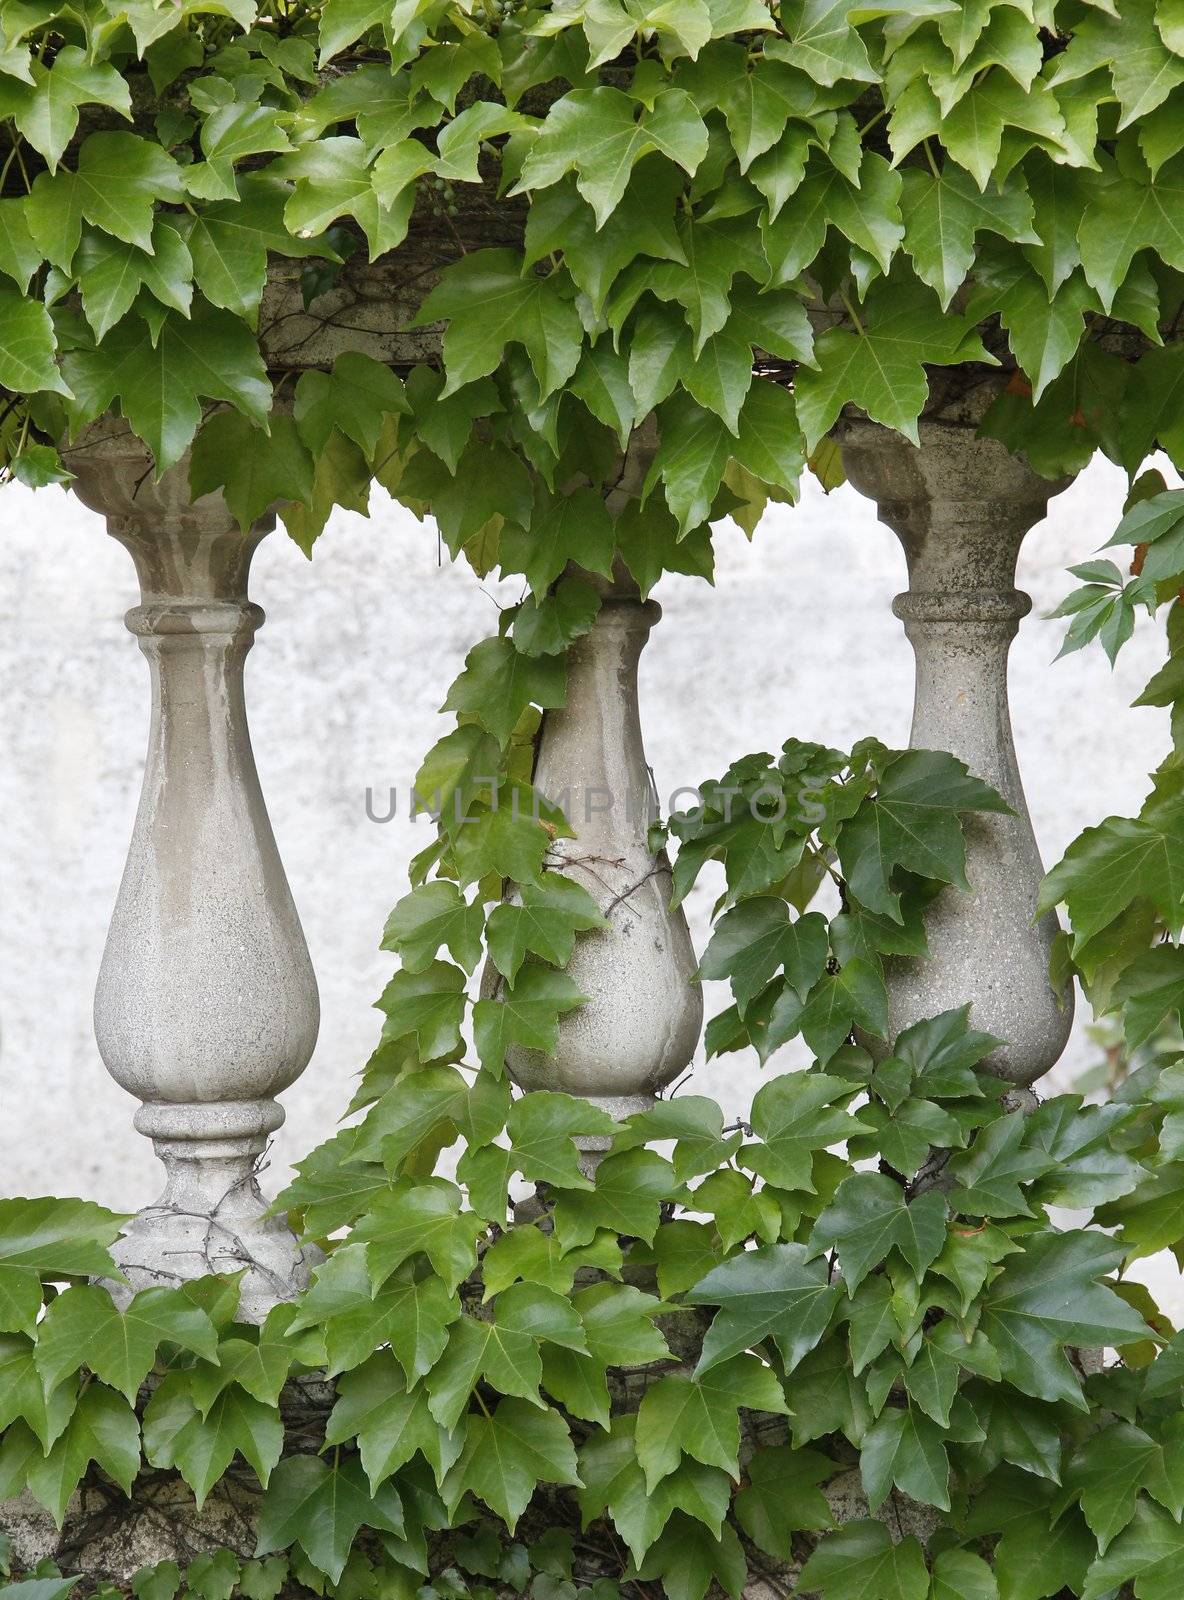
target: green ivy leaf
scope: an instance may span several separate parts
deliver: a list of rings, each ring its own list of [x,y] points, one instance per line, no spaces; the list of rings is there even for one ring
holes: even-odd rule
[[[929,1600],[929,1576],[920,1544],[911,1534],[895,1544],[887,1527],[879,1522],[862,1520],[852,1522],[824,1538],[802,1569],[801,1583],[817,1590],[824,1600]]]
[[[79,421],[93,420],[119,399],[122,414],[153,451],[158,473],[177,462],[193,438],[202,415],[198,397],[228,402],[266,430],[272,395],[259,350],[247,327],[227,313],[195,304],[191,320],[168,311],[156,339],[148,325],[137,317],[127,318],[111,331],[96,350],[71,352],[64,359],[64,367],[75,398],[74,410]]]
[[[1095,1281],[1121,1261],[1122,1252],[1103,1236],[1080,1231],[1039,1235],[1029,1239],[1021,1255],[1007,1263],[985,1294],[981,1327],[997,1351],[1004,1377],[1024,1393],[1044,1400],[1063,1400],[1078,1409],[1087,1409],[1077,1376],[1063,1350],[1067,1344],[1093,1348],[1130,1343],[1147,1337],[1147,1326],[1141,1317],[1111,1290]]]
[[[1007,812],[1009,807],[989,785],[971,776],[964,764],[945,752],[911,750],[891,758],[884,768],[876,793],[864,799],[852,819],[842,824],[837,845],[840,862],[852,894],[862,903],[901,922],[900,896],[890,888],[890,877],[898,866],[932,880],[965,888],[965,848],[958,816],[965,811]]]
[[[260,1508],[256,1550],[257,1557],[298,1544],[314,1565],[335,1583],[340,1579],[355,1535],[362,1526],[403,1537],[404,1529],[402,1506],[394,1486],[388,1483],[372,1494],[357,1458],[348,1458],[334,1465],[310,1454],[286,1457],[273,1472]]]
[[[506,249],[477,250],[448,268],[421,307],[412,326],[422,326],[447,318],[443,347],[447,381],[443,394],[447,398],[466,385],[497,370],[510,342],[524,346],[544,400],[568,381],[578,367],[582,343],[581,325],[560,273],[547,277],[522,274],[518,254]]]
[[[561,708],[565,703],[566,673],[563,661],[548,657],[528,657],[519,653],[511,640],[501,637],[484,640],[467,654],[464,670],[451,687],[442,709],[472,714],[505,747],[525,709],[533,703],[544,709]],[[415,791],[426,795],[432,792],[431,786],[421,789],[418,776]]]
[[[758,1450],[746,1466],[746,1486],[736,1495],[733,1503],[736,1517],[745,1534],[761,1549],[779,1560],[793,1560],[793,1535],[799,1532],[827,1529],[834,1525],[830,1507],[819,1486],[836,1474],[836,1464],[816,1450],[774,1446]]]
[[[26,218],[33,238],[49,260],[68,273],[79,243],[83,219],[109,234],[151,254],[155,202],[178,203],[185,197],[180,167],[160,146],[129,132],[93,132],[81,143],[75,171],[63,169],[36,177],[26,203]]]
[[[647,1492],[651,1492],[660,1480],[677,1469],[684,1453],[737,1477],[740,1440],[739,1407],[783,1415],[787,1409],[781,1387],[771,1369],[750,1354],[739,1354],[690,1379],[678,1376],[662,1378],[646,1389],[637,1411],[636,1442],[638,1460],[645,1474]]]
[[[161,1343],[175,1344],[208,1360],[216,1360],[218,1337],[208,1316],[177,1288],[147,1288],[134,1296],[124,1312],[117,1309],[105,1288],[76,1285],[54,1299],[38,1328],[37,1363],[48,1389],[54,1389],[63,1378],[85,1366],[134,1404],[140,1386],[153,1365]]]
[[[946,1241],[948,1208],[945,1198],[934,1190],[907,1201],[901,1185],[885,1174],[861,1172],[844,1179],[832,1203],[821,1213],[810,1239],[811,1252],[836,1251],[849,1296],[853,1294],[869,1271],[886,1259],[892,1249],[898,1251],[919,1281],[939,1255]]]
[[[141,1464],[139,1423],[129,1401],[102,1384],[94,1381],[82,1393],[66,1427],[46,1455],[35,1452],[29,1463],[27,1481],[31,1493],[51,1514],[61,1528],[68,1503],[89,1464],[94,1461],[129,1495]]]
[[[472,1269],[476,1258],[475,1239],[484,1230],[483,1220],[473,1213],[461,1211],[461,1196],[455,1186],[439,1178],[378,1196],[366,1217],[355,1228],[353,1238],[368,1245],[367,1258],[372,1286],[376,1292],[405,1261],[422,1252],[452,1293]]]
[[[460,1026],[465,1012],[465,975],[460,969],[445,962],[434,960],[420,971],[400,970],[390,980],[377,1004],[387,1017],[383,1030],[384,1039],[393,1041],[413,1036],[421,1059],[428,1062],[451,1055],[461,1048]]]
[[[509,902],[496,907],[488,919],[487,940],[490,960],[512,985],[529,952],[557,967],[565,967],[572,957],[576,933],[605,926],[605,921],[591,895],[581,884],[557,871],[545,872],[538,883],[524,886],[519,903]]]
[[[813,1159],[815,1152],[855,1136],[867,1126],[834,1104],[852,1098],[852,1087],[841,1080],[816,1073],[787,1073],[761,1088],[753,1099],[750,1119],[753,1131],[763,1143],[745,1145],[740,1154],[741,1163],[780,1189],[814,1192]]]
[[[339,1445],[356,1438],[363,1467],[373,1493],[420,1451],[440,1481],[453,1464],[460,1447],[460,1436],[447,1434],[433,1418],[427,1404],[427,1392],[420,1386],[409,1389],[405,1374],[390,1351],[379,1349],[356,1369],[341,1376],[337,1386],[337,1398],[325,1429],[326,1445]]]
[[[192,1490],[199,1511],[213,1486],[222,1478],[238,1452],[251,1464],[264,1488],[281,1456],[285,1430],[274,1404],[263,1404],[234,1383],[221,1391],[203,1416],[188,1393],[187,1374],[171,1373],[155,1391],[144,1412],[144,1449],[147,1459],[158,1468],[176,1468]]]
[[[398,955],[404,969],[414,973],[424,971],[433,961],[442,945],[467,973],[472,974],[480,961],[485,920],[481,902],[467,902],[456,885],[445,880],[434,880],[413,890],[398,902],[386,921],[381,947]]]
[[[645,156],[656,151],[693,176],[707,152],[708,132],[689,95],[679,89],[664,89],[656,95],[652,107],[638,117],[636,103],[620,89],[602,86],[571,91],[552,105],[526,161],[513,194],[546,188],[574,170],[578,190],[594,211],[598,227],[603,226],[624,196],[633,167]]]
[[[528,965],[519,972],[513,985],[505,987],[499,1000],[479,1000],[474,1007],[473,1019],[475,1044],[483,1067],[496,1076],[502,1075],[507,1051],[514,1047],[549,1055],[553,1053],[558,1041],[559,1017],[584,1003],[585,998],[569,975],[542,966]]]
[[[824,1262],[810,1260],[805,1245],[775,1244],[742,1253],[711,1271],[685,1297],[691,1305],[716,1305],[719,1309],[704,1340],[697,1373],[701,1374],[770,1338],[775,1342],[789,1373],[824,1336],[838,1303],[839,1287],[830,1283]]]
[[[442,1496],[453,1513],[465,1493],[472,1493],[485,1502],[513,1532],[539,1482],[573,1485],[579,1482],[575,1452],[568,1429],[559,1413],[548,1408],[539,1411],[520,1399],[501,1399],[491,1416],[469,1416],[462,1454],[442,1486]]]

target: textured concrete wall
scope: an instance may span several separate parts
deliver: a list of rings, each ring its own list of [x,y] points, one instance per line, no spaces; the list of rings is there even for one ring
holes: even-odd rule
[[[73,1192],[131,1210],[156,1194],[160,1174],[147,1142],[131,1130],[132,1102],[108,1078],[93,1046],[91,996],[134,814],[146,741],[148,670],[120,617],[136,597],[131,562],[88,510],[61,492],[8,488],[0,499],[0,818],[0,1194]],[[469,645],[495,628],[496,607],[517,595],[438,563],[435,533],[383,499],[370,521],[340,515],[320,541],[313,565],[278,531],[257,555],[251,591],[269,615],[247,667],[252,729],[263,786],[320,983],[324,1015],[318,1047],[305,1077],[284,1096],[289,1118],[273,1149],[274,1173],[329,1132],[378,1033],[371,1005],[392,967],[377,947],[385,914],[404,887],[406,859],[428,840],[428,822],[408,823],[404,798],[422,752],[448,724],[435,713]],[[911,709],[912,655],[888,603],[904,582],[903,552],[867,503],[847,488],[828,497],[810,489],[801,508],[772,510],[752,547],[731,524],[719,532],[717,586],[668,577],[657,591],[665,611],[642,661],[643,724],[660,794],[720,773],[731,757],[796,735],[842,745],[867,732],[904,743]],[[1071,584],[1063,567],[1087,557],[1110,534],[1121,511],[1122,475],[1101,464],[1058,499],[1021,554],[1019,583],[1036,601],[1012,652],[1012,706],[1021,770],[1046,864],[1087,824],[1141,802],[1145,774],[1168,744],[1164,712],[1125,710],[1161,658],[1161,634],[1145,624],[1112,672],[1096,650],[1050,666],[1064,625],[1041,619]],[[738,1112],[759,1079],[755,1063],[733,1057],[697,1070],[696,1084]],[[367,785],[382,815],[389,786],[399,787],[399,818],[383,826],[366,818]],[[701,950],[712,890],[701,886],[688,909]],[[1091,1057],[1080,1023],[1057,1080]],[[709,1016],[726,998],[708,993]]]

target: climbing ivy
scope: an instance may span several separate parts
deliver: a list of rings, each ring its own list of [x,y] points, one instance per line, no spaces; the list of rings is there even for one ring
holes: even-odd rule
[[[238,1321],[234,1276],[139,1291],[121,1310],[104,1287],[121,1218],[80,1200],[0,1201],[0,1499],[27,1489],[59,1523],[80,1483],[113,1503],[159,1475],[257,1507],[255,1543],[141,1570],[135,1600],[273,1600],[287,1587],[340,1598],[614,1600],[621,1588],[687,1600],[754,1581],[831,1600],[1169,1600],[1184,1553],[1184,1343],[1125,1266],[1184,1240],[1184,1060],[1172,1034],[1181,1004],[1184,493],[1139,470],[1157,448],[1184,467],[1178,326],[1184,295],[1184,25],[1176,0],[551,0],[176,0],[0,0],[0,444],[5,474],[31,487],[63,482],[89,425],[112,410],[198,494],[221,489],[244,529],[278,501],[289,533],[310,554],[334,505],[365,512],[374,481],[437,526],[451,556],[522,581],[522,594],[446,693],[455,724],[426,755],[415,785],[440,818],[383,938],[399,965],[379,1002],[386,1022],[342,1130],[303,1161],[279,1204],[325,1257],[307,1293],[256,1327]],[[1054,980],[1077,973],[1132,1064],[1106,1106],[1062,1094],[1024,1116],[982,1064],[996,1045],[963,1009],[928,1018],[889,1041],[884,959],[924,955],[923,905],[964,873],[963,818],[1004,803],[949,755],[801,744],[741,759],[664,825],[680,899],[705,871],[724,884],[701,973],[730,982],[734,1002],[707,1030],[713,1057],[751,1044],[771,1074],[736,1127],[706,1097],[682,1094],[622,1123],[563,1093],[510,1094],[506,1049],[548,1050],[581,994],[562,969],[599,914],[550,850],[569,823],[530,788],[539,713],[564,704],[567,648],[594,624],[605,578],[650,590],[666,570],[712,577],[711,523],[729,515],[753,532],[767,500],[793,501],[804,469],[837,481],[830,431],[848,405],[916,440],[921,413],[959,407],[1048,476],[1074,472],[1101,450],[1133,479],[1115,550],[1077,569],[1066,647],[1122,647],[1139,609],[1167,608],[1168,659],[1139,702],[1172,708],[1173,747],[1140,814],[1087,829],[1046,880],[1043,904],[1068,911]],[[62,1600],[78,1579],[42,1569],[14,1577],[9,1600]],[[777,1051],[800,1036],[814,1065],[778,1074]],[[609,1150],[590,1177],[574,1141],[592,1135]],[[823,880],[841,890],[834,916],[810,907]],[[481,996],[475,976],[487,957],[504,983]],[[857,1489],[870,1516],[835,1518]],[[435,1169],[459,1145],[454,1182]]]

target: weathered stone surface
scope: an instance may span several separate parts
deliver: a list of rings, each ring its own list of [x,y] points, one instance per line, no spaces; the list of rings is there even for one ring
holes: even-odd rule
[[[267,1216],[254,1173],[268,1137],[284,1120],[275,1096],[301,1073],[315,1045],[319,1015],[315,978],[268,819],[251,748],[243,690],[243,663],[264,613],[246,597],[251,552],[272,524],[265,519],[243,536],[219,495],[191,502],[185,461],[155,481],[147,452],[125,429],[98,427],[69,457],[80,498],[107,517],[108,529],[134,556],[143,601],[126,618],[152,668],[152,719],[141,802],[95,994],[95,1029],[101,1055],[114,1079],[142,1102],[135,1126],[153,1141],[168,1178],[160,1200],[139,1215],[114,1253],[136,1286],[247,1268],[240,1314],[256,1319],[306,1281],[308,1262],[281,1219]]]
[[[609,925],[580,935],[567,970],[587,1002],[560,1018],[558,1047],[552,1058],[516,1047],[506,1057],[513,1080],[525,1089],[551,1088],[586,1097],[619,1118],[643,1109],[690,1064],[702,1025],[702,992],[693,980],[697,964],[684,914],[671,908],[671,872],[667,855],[650,851],[646,831],[656,811],[656,797],[642,739],[637,687],[637,661],[661,609],[653,602],[642,603],[626,586],[611,586],[594,625],[568,655],[567,706],[544,714],[533,781],[542,794],[565,810],[576,837],[552,842],[548,864],[587,888]]]
[[[1015,814],[974,814],[964,819],[969,891],[946,888],[925,912],[930,958],[893,960],[888,979],[893,1031],[970,1000],[974,1025],[1007,1041],[983,1065],[1017,1086],[1029,1086],[1054,1065],[1070,1035],[1073,996],[1053,993],[1048,964],[1058,923],[1051,913],[1034,925],[1034,910],[1043,868],[1026,805],[1013,742],[1007,696],[1007,657],[1020,619],[1030,610],[1031,600],[1013,587],[1016,561],[1024,537],[1044,516],[1050,496],[1067,486],[1042,479],[996,441],[978,437],[972,421],[922,421],[919,450],[899,435],[867,421],[846,421],[839,434],[845,468],[852,485],[876,501],[881,518],[899,535],[908,561],[909,589],[893,603],[916,653],[916,681],[911,747],[950,751],[1001,794]]]

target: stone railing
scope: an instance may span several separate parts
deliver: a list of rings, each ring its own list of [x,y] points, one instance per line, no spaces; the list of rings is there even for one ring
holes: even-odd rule
[[[264,613],[246,596],[249,561],[270,520],[242,535],[219,495],[190,500],[184,463],[155,481],[146,453],[121,423],[96,427],[68,458],[81,496],[133,556],[141,597],[126,619],[149,663],[153,696],[143,792],[95,998],[98,1048],[111,1075],[140,1101],[134,1124],[153,1141],[166,1173],[164,1192],[132,1221],[117,1254],[132,1287],[245,1268],[243,1311],[256,1321],[306,1283],[311,1264],[281,1220],[269,1216],[254,1175],[260,1149],[284,1117],[276,1096],[294,1084],[311,1056],[319,1021],[316,983],[254,769],[242,667]],[[894,1028],[972,1000],[974,1023],[1008,1041],[987,1064],[1014,1087],[1020,1104],[1065,1047],[1072,1006],[1049,987],[1051,918],[1032,924],[1042,867],[1025,804],[1009,723],[1006,674],[1009,644],[1030,602],[1013,587],[1019,546],[1056,491],[961,418],[922,423],[920,448],[867,421],[843,422],[838,435],[850,481],[874,501],[905,547],[910,585],[894,604],[917,657],[913,745],[949,749],[1002,792],[1012,811],[968,823],[967,891],[948,887],[927,908],[929,960],[896,962],[889,983]],[[670,864],[647,845],[649,780],[637,686],[638,659],[661,610],[623,582],[607,584],[598,620],[573,653],[566,708],[544,715],[534,776],[541,791],[564,791],[578,837],[554,843],[552,865],[582,883],[596,899],[607,925],[578,940],[570,969],[589,1002],[563,1019],[554,1058],[512,1051],[506,1066],[520,1088],[559,1087],[623,1115],[644,1107],[688,1067],[702,1028],[702,1001],[686,919],[670,906]],[[106,1548],[101,1565],[115,1572],[175,1553],[124,1531],[125,1556]],[[195,1548],[220,1540],[216,1509],[209,1510]],[[630,805],[600,803],[605,795],[630,797]]]
[[[272,525],[266,520],[242,535],[218,494],[190,501],[184,462],[156,481],[146,451],[120,423],[98,427],[69,455],[78,493],[133,556],[142,598],[126,619],[152,669],[152,708],[144,789],[96,993],[95,1020],[100,1051],[111,1075],[141,1101],[135,1126],[153,1140],[168,1177],[162,1197],[138,1214],[118,1253],[135,1286],[246,1267],[244,1307],[255,1318],[305,1283],[310,1265],[282,1224],[269,1216],[252,1174],[265,1138],[283,1121],[276,1095],[296,1080],[311,1056],[318,1025],[317,986],[267,816],[251,750],[242,665],[264,613],[246,597],[250,555]],[[927,910],[928,959],[897,959],[888,976],[894,1029],[971,1000],[975,1025],[1007,1041],[986,1065],[1024,1092],[1056,1063],[1069,1034],[1072,1000],[1053,994],[1048,968],[1055,918],[1032,921],[1042,869],[1025,802],[1010,729],[1006,679],[1008,646],[1031,602],[1013,587],[1018,549],[1057,489],[963,420],[923,422],[920,449],[874,423],[845,421],[838,432],[847,473],[904,543],[910,586],[894,603],[917,656],[912,745],[950,750],[1001,791],[1012,813],[976,815],[966,823],[968,889],[946,888]],[[686,919],[671,908],[669,863],[647,847],[652,785],[642,739],[636,667],[660,608],[622,581],[605,585],[599,620],[573,651],[566,708],[544,713],[534,777],[543,794],[564,795],[578,837],[554,842],[552,865],[582,883],[596,899],[608,925],[578,940],[570,969],[589,1002],[563,1018],[554,1059],[512,1050],[507,1069],[520,1088],[561,1087],[623,1115],[644,1107],[689,1066],[702,1025],[702,1001]]]

